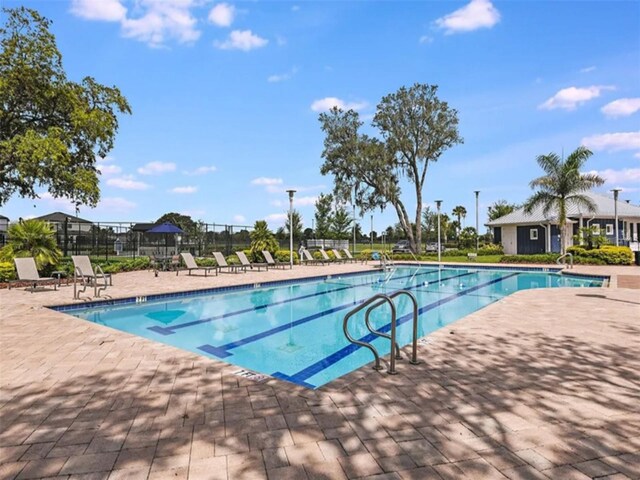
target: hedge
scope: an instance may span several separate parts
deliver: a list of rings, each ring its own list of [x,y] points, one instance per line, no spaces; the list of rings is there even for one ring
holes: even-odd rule
[[[634,261],[633,253],[629,247],[623,246],[604,245],[599,248],[589,250],[579,246],[568,247],[567,252],[574,254],[574,262],[578,263],[614,265],[632,265]]]
[[[506,255],[501,258],[500,263],[514,263],[549,264],[557,263],[556,262],[560,255],[555,253],[548,253],[546,254],[524,255]]]

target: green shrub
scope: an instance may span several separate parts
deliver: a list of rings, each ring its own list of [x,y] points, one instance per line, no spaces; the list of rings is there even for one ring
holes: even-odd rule
[[[588,250],[579,246],[573,246],[568,248],[566,252],[574,254],[574,263],[604,265],[632,265],[634,260],[633,254],[630,248],[625,246],[619,246],[605,245],[599,248]]]
[[[0,262],[0,282],[6,282],[10,280],[15,280],[16,276],[14,268],[14,264],[11,262]]]
[[[196,263],[198,266],[205,267],[212,267],[217,266],[217,263],[214,258],[208,257],[205,257],[201,258],[195,258]]]
[[[280,249],[275,252],[275,260],[276,260],[283,263],[289,263],[290,259],[290,251],[288,250]],[[299,258],[298,253],[294,251],[293,254],[293,260],[294,264],[298,264],[299,262]]]
[[[492,255],[500,255],[504,254],[503,246],[500,244],[488,244],[481,246],[477,254],[481,256]]]

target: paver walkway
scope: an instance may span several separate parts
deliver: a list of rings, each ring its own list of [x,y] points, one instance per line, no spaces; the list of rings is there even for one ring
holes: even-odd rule
[[[386,479],[529,478],[535,479],[640,478],[640,299],[637,291],[626,289],[556,289],[519,292],[428,336],[418,353],[424,364],[414,367],[400,361],[397,376],[376,373],[366,367],[316,392],[274,380],[259,384],[231,375],[235,367],[39,307],[57,295],[70,296],[70,286],[57,293],[0,292],[0,478],[148,479],[333,479],[356,478]],[[145,284],[138,273],[118,275],[114,282],[131,295],[169,287]],[[178,277],[172,288],[199,288],[206,282],[242,282],[241,276],[228,276],[220,280]],[[351,267],[311,267],[288,273],[298,275],[347,269]],[[243,278],[264,281],[265,272]]]

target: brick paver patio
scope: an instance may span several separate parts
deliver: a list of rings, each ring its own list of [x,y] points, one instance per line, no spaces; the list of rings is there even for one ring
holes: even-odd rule
[[[397,376],[387,376],[365,367],[315,392],[275,380],[257,384],[231,374],[238,368],[46,309],[42,305],[71,302],[71,287],[63,287],[57,292],[0,291],[0,478],[141,479],[333,479],[356,478],[387,479],[425,479],[490,478],[533,479],[640,478],[640,294],[627,288],[535,290],[519,292],[428,336],[418,351],[423,363],[415,367],[399,361]],[[370,268],[359,265],[305,268],[204,278],[136,272],[116,275],[111,295],[119,296],[192,289],[228,283],[258,282],[294,276],[334,273]],[[638,275],[640,269],[630,266],[619,274]]]

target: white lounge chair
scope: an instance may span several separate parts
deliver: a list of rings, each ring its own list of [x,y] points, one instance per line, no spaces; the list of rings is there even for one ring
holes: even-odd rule
[[[85,291],[88,286],[94,286],[94,296],[99,297],[101,291],[106,290],[108,286],[112,286],[112,275],[108,273],[106,275],[100,266],[96,265],[95,271],[88,256],[84,255],[72,256],[72,260],[74,265],[74,298],[79,298],[79,294]],[[76,284],[79,283],[84,286],[82,290],[77,290]]]
[[[180,256],[185,265],[186,269],[188,271],[188,275],[192,275],[192,271],[204,270],[204,276],[206,277],[209,271],[214,270],[217,277],[218,271],[217,267],[212,267],[198,266],[194,258],[191,253],[187,252],[182,252]],[[176,275],[178,275],[180,270],[176,268]]]
[[[323,261],[326,263],[334,263],[337,261],[329,257],[327,252],[323,249],[319,249],[320,252],[322,256]]]
[[[346,256],[345,261],[355,262],[359,261],[357,258],[353,257],[349,250],[345,248],[346,249],[342,249],[345,255]]]
[[[59,281],[59,280],[52,277],[40,277],[36,265],[34,258],[30,257],[24,258],[14,258],[18,279],[9,282],[9,288],[11,288],[12,283],[21,282],[29,282],[31,285],[31,294],[35,291],[37,285],[47,283]],[[53,283],[55,291],[57,288],[57,283]]]
[[[347,260],[341,256],[338,250],[334,249],[330,250],[332,251],[335,257],[335,261],[338,262],[342,263],[346,263]]]
[[[305,265],[310,264],[317,264],[319,263],[323,265],[325,264],[325,261],[323,260],[313,258],[312,254],[306,249],[302,249],[302,254],[303,258],[301,259],[302,261]]]
[[[225,258],[221,252],[213,252],[213,255],[216,261],[217,265],[218,271],[226,270],[231,272],[238,273],[241,268],[246,274],[246,266],[242,265],[231,265],[227,263]]]
[[[265,268],[265,270],[268,270],[268,264],[266,263],[258,263],[250,262],[247,257],[245,253],[242,251],[237,251],[239,252],[235,252],[237,256],[241,263],[241,265],[252,269],[255,267],[259,272],[261,268]]]
[[[282,269],[286,268],[286,264],[279,261],[277,259],[275,260],[269,251],[262,251],[262,253],[268,266],[274,268],[282,268]]]

